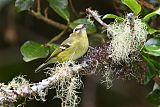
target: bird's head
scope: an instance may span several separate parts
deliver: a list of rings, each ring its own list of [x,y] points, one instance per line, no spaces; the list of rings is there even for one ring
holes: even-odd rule
[[[76,26],[73,31],[75,33],[86,33],[86,24],[80,24]]]

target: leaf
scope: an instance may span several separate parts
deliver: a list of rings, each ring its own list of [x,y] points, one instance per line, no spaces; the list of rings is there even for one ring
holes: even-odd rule
[[[15,5],[17,13],[18,12],[20,12],[28,9],[31,8],[34,2],[34,0],[16,0]]]
[[[156,73],[149,70],[145,73],[144,81],[144,85],[147,85],[151,80],[155,75],[156,77]]]
[[[145,48],[144,52],[151,55],[156,56],[160,56],[160,37],[156,37],[149,39],[145,44]]]
[[[147,29],[150,35],[151,34],[156,33],[156,32],[160,32],[160,30],[155,29],[151,27],[150,27],[148,24]]]
[[[144,60],[148,63],[148,67],[149,67],[151,71],[158,71],[160,68],[160,62],[157,61],[153,59],[145,57],[146,56],[143,56]]]
[[[41,44],[31,41],[28,41],[26,42],[22,45],[20,50],[23,56],[23,60],[27,62],[40,58],[44,58],[48,56],[49,52],[49,48],[46,47]]]
[[[141,4],[140,6],[136,0],[121,0],[123,4],[124,4],[130,8],[135,14],[136,15],[138,15],[140,13],[141,9]]]
[[[105,15],[104,15],[102,19],[110,18],[114,18],[114,19],[119,17],[119,16],[112,14],[107,14]]]
[[[73,30],[77,25],[82,24],[86,24],[87,26],[87,33],[92,33],[96,32],[96,26],[92,23],[86,18],[81,18],[79,19],[78,19],[69,24],[69,25]]]
[[[150,55],[156,56],[160,56],[160,46],[156,46],[152,45],[154,46],[147,46],[145,47],[147,51],[143,51],[146,53]]]
[[[147,96],[147,100],[152,103],[158,105],[160,105],[160,90],[158,89],[157,89],[152,92]]]
[[[107,14],[105,15],[104,15],[102,19],[113,18],[113,19],[124,20],[124,18],[118,16],[113,14]]]
[[[10,0],[0,0],[0,10],[6,5],[10,3],[12,1]]]
[[[142,56],[147,63],[148,65],[148,70],[146,74],[145,73],[144,84],[148,84],[151,79],[155,76],[156,76],[158,72],[157,72],[160,66],[160,63],[150,58],[148,58],[143,55]]]
[[[50,7],[60,16],[69,22],[70,15],[68,9],[68,0],[47,0],[49,4]]]
[[[150,18],[156,15],[160,15],[160,8],[158,9],[157,10],[152,12],[148,14],[142,19],[144,22],[148,22]]]
[[[157,36],[157,37],[152,38],[148,40],[145,44],[145,46],[154,45],[159,45],[160,47],[160,37]]]

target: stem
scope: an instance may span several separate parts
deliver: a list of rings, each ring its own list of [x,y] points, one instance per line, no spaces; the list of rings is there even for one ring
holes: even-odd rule
[[[67,29],[65,29],[56,36],[51,39],[47,44],[50,44],[57,40],[63,35],[66,33]]]
[[[40,0],[37,0],[37,13],[41,13],[41,9]]]
[[[62,30],[69,28],[65,25],[55,21],[44,16],[38,13],[33,10],[28,10],[30,14],[38,19],[39,19],[45,22],[50,25]]]
[[[47,19],[48,17],[48,8],[49,7],[45,8],[44,13],[44,15]]]

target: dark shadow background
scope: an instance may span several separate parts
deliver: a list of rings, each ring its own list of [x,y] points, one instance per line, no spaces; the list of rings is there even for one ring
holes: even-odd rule
[[[36,41],[41,43],[45,43],[60,32],[60,30],[55,28],[56,27],[51,26],[40,20],[39,20],[32,16],[26,11],[16,14],[15,12],[14,3],[7,3],[0,7],[0,82],[8,83],[8,81],[11,81],[13,77],[20,75],[26,75],[26,78],[32,82],[37,82],[47,77],[43,72],[38,73],[34,73],[34,69],[42,63],[45,59],[36,60],[31,62],[27,63],[23,61],[22,56],[20,52],[20,47],[25,41],[30,40]],[[151,90],[151,86],[144,86],[140,84],[133,80],[131,81],[126,81],[118,80],[113,82],[113,87],[107,90],[104,85],[98,84],[94,76],[87,76],[82,78],[85,86],[81,91],[80,95],[82,99],[80,107],[154,107],[146,101],[145,97],[150,90]],[[116,10],[112,0],[72,0],[75,8],[79,12],[84,12],[86,8],[90,7],[99,11],[99,14],[104,15],[107,13],[111,13],[118,14]],[[51,89],[46,97],[47,101],[45,102],[39,102],[34,100],[28,101],[25,107],[60,107],[60,100],[58,99],[53,100],[53,98],[55,91]],[[49,17],[53,19],[62,23],[67,23],[49,8],[48,13],[49,13]],[[45,0],[41,0],[43,9],[49,5],[45,1]],[[64,39],[68,37],[68,35],[64,35],[60,40],[56,41],[56,43],[61,43]],[[113,20],[108,20],[107,24],[108,23]],[[127,9],[126,11],[121,13],[126,13]]]

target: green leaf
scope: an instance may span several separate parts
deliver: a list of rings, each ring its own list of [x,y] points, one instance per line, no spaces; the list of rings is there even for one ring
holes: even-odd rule
[[[107,14],[105,15],[104,15],[102,19],[113,18],[113,19],[117,19],[123,21],[125,19],[123,18],[113,14]]]
[[[149,33],[149,34],[153,34],[157,32],[160,32],[160,30],[155,29],[151,27],[150,27],[148,24],[147,29]]]
[[[130,8],[135,14],[136,15],[138,15],[140,13],[141,9],[141,7],[136,0],[121,0],[123,4],[124,4]]]
[[[119,17],[119,16],[112,14],[107,14],[105,15],[104,15],[102,19],[110,18],[114,18],[115,19]]]
[[[156,73],[151,71],[150,68],[145,74],[144,81],[144,85],[147,85],[151,80],[155,75],[156,77]]]
[[[156,15],[160,15],[160,8],[158,9],[157,10],[152,12],[148,14],[142,19],[143,21],[148,22],[150,18]]]
[[[160,63],[159,62],[155,60],[150,58],[143,55],[142,56],[147,63],[148,65],[148,70],[146,74],[145,75],[144,84],[147,84],[154,76],[158,75],[159,72],[158,71],[160,68]]]
[[[17,13],[18,12],[20,12],[28,9],[31,8],[34,2],[34,0],[16,0],[15,5]]]
[[[47,0],[49,4],[49,5],[56,13],[69,22],[70,15],[68,9],[68,0]]]
[[[156,56],[160,56],[160,46],[153,45],[151,46],[145,46],[145,49],[148,51],[143,51],[146,53],[150,55]]]
[[[73,30],[77,25],[82,24],[86,24],[87,26],[87,33],[92,33],[96,32],[96,26],[92,23],[86,18],[80,18],[82,19],[78,19],[69,24],[69,25]]]
[[[158,89],[157,89],[152,92],[147,96],[147,100],[152,103],[158,105],[160,105],[160,90]]]
[[[160,37],[156,37],[149,39],[145,44],[145,48],[144,53],[146,53],[150,55],[156,56],[160,56]]]
[[[12,0],[0,0],[0,10],[5,6],[9,4],[11,1]]]
[[[44,58],[48,56],[49,52],[49,48],[44,46],[44,45],[31,41],[28,41],[26,42],[22,45],[20,50],[23,56],[23,60],[27,62],[40,58]]]
[[[160,62],[157,61],[148,57],[148,58],[144,56],[143,57],[146,62],[147,62],[148,66],[151,71],[155,72],[155,74],[159,75],[156,73],[160,72],[158,71],[160,68]]]

